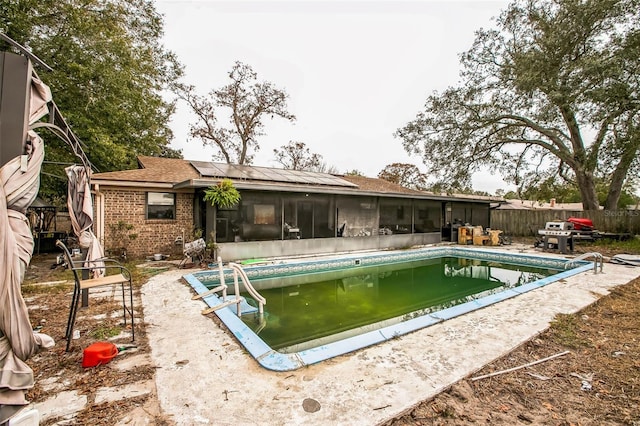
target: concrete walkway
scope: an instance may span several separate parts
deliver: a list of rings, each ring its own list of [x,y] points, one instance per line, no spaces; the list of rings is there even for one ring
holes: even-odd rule
[[[244,350],[217,320],[199,314],[205,306],[202,301],[191,301],[191,288],[179,280],[182,275],[191,271],[172,271],[154,277],[142,288],[142,299],[153,361],[158,367],[156,379],[157,393],[162,410],[179,425],[215,424],[220,425],[329,425],[367,425],[378,424],[402,413],[501,356],[545,329],[557,313],[572,313],[592,303],[614,286],[626,283],[640,275],[640,268],[606,264],[602,275],[590,271],[530,292],[497,304],[366,349],[294,371],[281,373],[265,370]]]

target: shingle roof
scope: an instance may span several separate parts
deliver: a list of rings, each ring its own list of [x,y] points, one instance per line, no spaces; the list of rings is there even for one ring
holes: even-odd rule
[[[171,183],[175,184],[192,179],[202,179],[203,177],[191,164],[189,160],[143,156],[139,156],[138,161],[140,169],[99,173],[92,175],[92,180],[130,181],[141,182]],[[388,193],[418,195],[423,193],[377,178],[371,178],[362,176],[340,175],[341,178],[358,186],[358,190],[370,192]]]
[[[180,159],[143,156],[139,156],[138,161],[141,168],[137,169],[99,173],[92,175],[92,180],[130,181],[137,182],[176,183],[191,179],[197,179],[201,175],[193,168],[188,160]]]
[[[97,183],[102,183],[106,181],[140,184],[151,183],[174,185],[183,188],[203,187],[220,179],[202,176],[189,160],[143,156],[138,156],[139,169],[99,173],[93,175],[92,180]],[[460,197],[456,195],[435,194],[414,190],[382,179],[355,175],[333,175],[338,176],[348,182],[357,185],[357,188],[332,187],[331,185],[317,185],[311,184],[272,182],[244,180],[233,182],[241,186],[252,185],[260,186],[268,190],[303,191],[315,188],[320,192],[335,191],[346,194],[351,193],[387,194],[389,196],[410,196],[418,198],[441,199],[451,199],[468,198],[474,201],[489,202],[491,197],[484,197],[470,196]]]
[[[423,194],[425,193],[407,188],[402,186],[379,178],[373,178],[356,175],[340,175],[341,178],[357,185],[359,190],[364,191],[387,193],[392,193],[416,195]]]

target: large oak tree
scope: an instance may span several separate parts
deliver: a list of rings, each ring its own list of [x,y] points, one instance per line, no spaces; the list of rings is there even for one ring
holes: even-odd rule
[[[609,186],[604,208],[615,209],[625,182],[638,175],[640,142],[640,2],[636,0],[518,0],[508,6],[498,19],[496,29],[478,30],[472,48],[461,56],[462,73],[459,85],[428,97],[423,111],[413,120],[396,132],[407,152],[420,154],[430,173],[447,183],[460,187],[468,185],[472,173],[484,167],[501,173],[505,179],[521,186],[530,186],[540,179],[548,179],[549,174],[578,186],[584,209],[597,210],[596,181],[603,178]]]
[[[98,171],[108,171],[134,167],[137,155],[181,157],[180,152],[169,147],[173,136],[168,124],[175,105],[163,98],[163,91],[183,74],[175,55],[162,47],[163,23],[151,0],[59,0],[48,2],[32,0],[9,0],[0,2],[0,31],[26,47],[53,69],[51,73],[35,67],[39,76],[52,90],[54,100],[72,130],[85,145],[84,151]],[[65,176],[58,163],[78,162],[69,148],[61,139],[45,136],[46,153],[41,194],[53,196],[56,186],[65,194],[67,180],[51,180],[50,175]],[[19,53],[6,43],[0,42],[0,49]]]
[[[259,150],[258,138],[264,134],[264,118],[277,116],[293,122],[297,118],[287,111],[287,93],[266,81],[258,81],[257,73],[248,65],[237,61],[228,75],[231,83],[219,89],[213,89],[205,96],[199,95],[194,86],[183,85],[178,87],[179,96],[187,102],[196,117],[196,121],[190,124],[190,134],[192,138],[199,139],[203,144],[215,147],[217,151],[213,158],[234,164],[251,164],[255,151]],[[223,125],[222,120],[228,121]]]

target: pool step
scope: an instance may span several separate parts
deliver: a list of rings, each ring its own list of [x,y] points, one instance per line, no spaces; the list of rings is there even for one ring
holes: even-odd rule
[[[235,313],[237,308],[233,305],[237,305],[238,301],[234,295],[228,295],[227,300],[218,305],[208,308],[202,311],[202,314],[205,315],[215,311],[223,308],[228,307]],[[248,303],[244,297],[240,295],[240,303],[239,301],[240,309],[240,315],[250,314],[253,313],[258,312],[258,308],[250,305]]]
[[[251,305],[247,302],[245,298],[241,296],[240,298],[241,300],[240,305],[241,311],[241,315],[249,314],[253,313],[258,312],[258,308]],[[230,296],[228,297],[232,297],[236,298],[234,296]]]

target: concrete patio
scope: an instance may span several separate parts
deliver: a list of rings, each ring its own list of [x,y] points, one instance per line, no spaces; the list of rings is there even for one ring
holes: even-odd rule
[[[157,393],[161,409],[179,425],[216,424],[324,425],[329,424],[368,425],[381,423],[402,413],[501,356],[545,329],[557,313],[572,313],[592,303],[615,286],[626,283],[640,275],[640,268],[606,263],[603,274],[595,274],[591,271],[543,287],[517,297],[369,348],[290,372],[274,372],[263,369],[215,319],[200,315],[205,303],[191,300],[192,290],[180,280],[185,270],[170,271],[152,278],[142,289],[142,301],[149,340],[152,347],[152,361],[158,367],[156,378]],[[509,250],[525,251],[524,247],[510,246]]]

